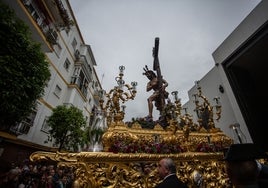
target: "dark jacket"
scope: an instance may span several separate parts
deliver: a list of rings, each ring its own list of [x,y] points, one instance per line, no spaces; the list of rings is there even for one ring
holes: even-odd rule
[[[259,176],[260,179],[268,179],[268,165],[261,164],[261,168]]]
[[[267,188],[268,186],[268,165],[261,164],[261,168],[258,180],[260,181],[258,181],[259,183],[259,187],[262,188]]]
[[[169,176],[163,180],[160,184],[155,187],[157,188],[187,188],[187,185],[183,183],[183,182],[179,180],[177,176],[175,175],[176,174]]]

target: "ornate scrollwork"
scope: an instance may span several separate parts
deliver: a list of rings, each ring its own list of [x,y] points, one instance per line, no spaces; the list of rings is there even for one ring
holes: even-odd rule
[[[109,126],[108,130],[103,136],[103,144],[106,151],[114,142],[120,138],[120,141],[141,141],[142,143],[157,142],[163,141],[167,144],[174,145],[179,143],[186,150],[178,153],[154,154],[138,152],[131,153],[93,152],[67,153],[34,152],[30,158],[33,161],[48,160],[58,162],[58,165],[63,165],[75,169],[75,178],[74,187],[94,187],[98,188],[105,187],[139,187],[149,188],[154,187],[160,180],[157,174],[157,164],[159,160],[165,157],[172,157],[176,163],[178,169],[177,174],[180,179],[191,187],[202,187],[201,185],[208,187],[226,187],[228,180],[225,170],[223,161],[219,160],[223,158],[223,152],[216,150],[217,143],[220,143],[222,147],[226,147],[230,145],[232,141],[229,137],[225,136],[221,131],[210,133],[190,132],[187,141],[184,137],[184,132],[180,130],[175,133],[170,129],[164,130],[159,124],[153,129],[143,129],[138,125],[131,128],[124,124],[117,124],[114,126]]]
[[[58,165],[63,165],[75,169],[75,178],[74,187],[92,187],[96,188],[107,187],[142,187],[147,188],[154,187],[160,180],[157,174],[157,162],[164,157],[169,157],[173,158],[177,166],[177,176],[191,187],[197,187],[198,182],[197,177],[202,177],[199,183],[207,186],[208,187],[227,187],[228,179],[224,169],[224,162],[219,160],[223,157],[223,153],[211,153],[189,152],[177,154],[150,154],[140,153],[132,154],[101,152],[92,152],[70,153],[69,154],[63,153],[36,152],[31,155],[31,160],[35,161],[38,160],[48,160],[59,161]]]

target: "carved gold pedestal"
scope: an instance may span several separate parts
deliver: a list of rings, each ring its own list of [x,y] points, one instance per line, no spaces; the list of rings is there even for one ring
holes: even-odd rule
[[[182,131],[174,131],[171,126],[170,129],[164,130],[158,125],[153,129],[142,129],[139,125],[135,125],[129,128],[122,122],[118,122],[110,125],[108,130],[103,136],[103,144],[105,152],[56,153],[40,152],[33,153],[30,158],[33,161],[49,160],[58,162],[58,166],[63,166],[72,167],[75,171],[75,178],[74,187],[97,188],[107,187],[116,188],[154,188],[160,181],[157,172],[157,164],[163,157],[170,157],[175,161],[177,168],[177,176],[190,187],[204,187],[208,188],[213,187],[221,188],[226,187],[230,187],[225,170],[224,163],[221,159],[223,158],[223,152],[217,150],[218,145],[223,148],[227,147],[231,144],[232,140],[226,136],[218,129],[208,131],[192,132],[186,134]],[[163,142],[172,145],[180,145],[184,150],[179,153],[166,153],[162,154],[156,153],[117,153],[107,152],[118,139],[127,143],[143,144],[157,142]]]
[[[219,160],[223,158],[222,153],[205,153],[189,152],[177,154],[117,154],[106,152],[92,152],[70,153],[59,153],[37,152],[32,154],[30,159],[33,161],[50,160],[58,162],[58,166],[72,167],[75,171],[75,181],[74,186],[77,187],[89,188],[116,187],[121,188],[125,187],[142,188],[153,188],[160,181],[157,172],[157,164],[159,160],[165,157],[169,157],[173,158],[177,166],[177,176],[183,181],[188,184],[189,187],[228,187],[228,180],[224,168],[224,162]],[[198,186],[198,179],[203,185]]]

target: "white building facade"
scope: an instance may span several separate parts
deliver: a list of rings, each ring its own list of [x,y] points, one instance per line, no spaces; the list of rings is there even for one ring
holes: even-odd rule
[[[265,123],[266,112],[266,108],[268,104],[266,92],[264,90],[266,83],[268,70],[267,66],[268,58],[267,50],[268,46],[268,1],[261,1],[252,11],[237,27],[222,43],[212,54],[216,65],[202,78],[198,81],[203,93],[211,102],[215,96],[219,96],[222,107],[222,113],[220,121],[215,121],[215,125],[233,139],[237,136],[234,130],[229,125],[239,125],[242,133],[243,141],[249,143],[253,142],[268,152],[268,147],[266,143],[267,138],[265,131],[266,121]],[[196,85],[188,91],[190,101],[183,105],[190,110],[189,112],[194,110],[194,104],[191,99],[197,91]],[[193,113],[195,121],[198,118]]]
[[[4,0],[15,12],[17,16],[21,18],[30,28],[33,39],[42,44],[42,49],[45,54],[50,66],[51,76],[46,88],[44,96],[37,101],[37,107],[31,116],[12,130],[17,135],[19,139],[42,146],[51,147],[56,147],[53,142],[45,143],[48,137],[48,132],[49,128],[46,123],[47,118],[51,115],[52,109],[59,105],[72,105],[83,111],[83,114],[87,121],[87,127],[92,122],[92,118],[94,118],[93,109],[99,109],[98,94],[102,88],[95,70],[96,63],[90,45],[85,44],[68,0],[48,0],[44,1],[40,0]]]

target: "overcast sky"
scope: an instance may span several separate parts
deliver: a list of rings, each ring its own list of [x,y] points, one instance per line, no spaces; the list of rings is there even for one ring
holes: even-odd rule
[[[160,66],[163,77],[169,84],[166,90],[170,92],[177,90],[181,99],[183,104],[189,100],[187,92],[194,84],[195,80],[200,80],[214,65],[212,54],[216,49],[239,24],[253,9],[261,0],[69,0],[77,21],[85,43],[91,46],[97,65],[95,68],[103,88],[108,92],[116,85],[115,77],[118,75],[120,65],[125,65],[125,73],[124,80],[128,83],[134,81],[138,81],[137,94],[135,100],[126,102],[126,115],[124,121],[129,121],[133,117],[144,117],[148,115],[147,99],[152,93],[146,91],[147,77],[142,75],[144,66],[147,65],[151,70],[153,65],[152,49],[154,45],[155,36],[160,38],[159,55]],[[154,112],[154,120],[158,119],[159,111]]]

